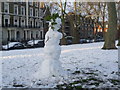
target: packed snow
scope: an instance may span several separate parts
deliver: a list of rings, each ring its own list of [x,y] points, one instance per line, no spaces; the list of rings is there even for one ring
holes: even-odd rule
[[[103,42],[99,42],[99,43],[84,44],[68,45],[70,46],[66,45],[61,46],[62,51],[61,52],[60,60],[62,64],[62,66],[69,74],[67,78],[61,78],[57,79],[56,77],[51,77],[53,78],[42,80],[44,81],[38,80],[37,80],[33,77],[36,72],[40,70],[40,65],[44,58],[43,52],[43,48],[26,49],[20,50],[2,51],[2,57],[0,57],[2,60],[2,87],[13,88],[18,87],[22,88],[20,87],[27,88],[25,87],[32,88],[52,88],[57,86],[58,85],[73,83],[74,83],[74,86],[77,86],[82,85],[83,89],[84,88],[92,87],[90,88],[99,87],[97,88],[104,87],[119,87],[118,81],[118,74],[117,76],[118,70],[118,51],[116,50],[102,50],[101,47],[103,46]],[[98,81],[99,80],[100,85],[96,84],[97,85],[90,84],[96,81],[94,80]],[[78,80],[84,80],[82,83]],[[91,79],[92,76],[95,79]],[[88,82],[87,80],[89,80],[89,84]]]

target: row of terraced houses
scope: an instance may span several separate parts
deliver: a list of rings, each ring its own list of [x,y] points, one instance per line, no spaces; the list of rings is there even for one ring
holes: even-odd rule
[[[1,22],[2,28],[2,43],[4,44],[8,42],[9,41],[19,41],[35,39],[43,39],[44,37],[44,22],[43,15],[44,7],[41,8],[42,4],[43,3],[37,2],[31,2],[27,1],[29,2],[1,2],[1,16],[2,24]]]

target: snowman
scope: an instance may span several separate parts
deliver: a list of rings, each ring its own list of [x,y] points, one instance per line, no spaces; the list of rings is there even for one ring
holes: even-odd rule
[[[63,69],[61,65],[61,62],[59,60],[61,52],[61,48],[59,44],[60,42],[60,38],[61,40],[63,36],[62,33],[58,32],[58,31],[61,27],[61,20],[60,18],[56,18],[55,20],[56,24],[55,25],[51,25],[51,23],[53,22],[52,19],[50,23],[49,24],[49,29],[46,34],[45,37],[45,39],[44,44],[45,42],[44,51],[44,59],[40,66],[40,73],[38,77],[41,79],[55,77],[60,78],[58,77],[63,77],[66,73]]]

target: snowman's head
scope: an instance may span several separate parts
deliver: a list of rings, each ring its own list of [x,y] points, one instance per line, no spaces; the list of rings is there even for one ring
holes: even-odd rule
[[[49,23],[49,27],[53,29],[54,30],[59,30],[61,27],[61,18],[58,18],[58,16],[55,20],[51,19],[51,21]]]
[[[61,27],[61,19],[60,18],[56,18],[55,21],[56,24],[53,25],[54,30],[59,30]]]

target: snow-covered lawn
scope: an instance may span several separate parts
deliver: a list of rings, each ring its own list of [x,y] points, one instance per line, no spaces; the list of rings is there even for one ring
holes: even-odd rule
[[[3,51],[2,54],[2,64],[2,86],[5,87],[9,88],[14,87],[20,87],[44,88],[42,87],[51,88],[56,87],[56,85],[59,87],[64,87],[68,86],[70,87],[74,86],[75,87],[77,86],[85,88],[93,87],[116,87],[118,88],[120,82],[118,80],[118,74],[117,76],[118,70],[118,51],[116,50],[102,50],[101,47],[103,46],[103,42],[99,42],[101,43],[82,44],[80,44],[65,46],[60,46],[62,47],[62,51],[61,55],[60,60],[62,63],[62,65],[67,72],[69,72],[68,78],[62,79],[58,79],[58,80],[54,77],[50,79],[42,81],[38,80],[35,80],[34,77],[35,72],[39,70],[40,65],[44,58],[43,52],[43,48],[28,49],[20,50]]]

